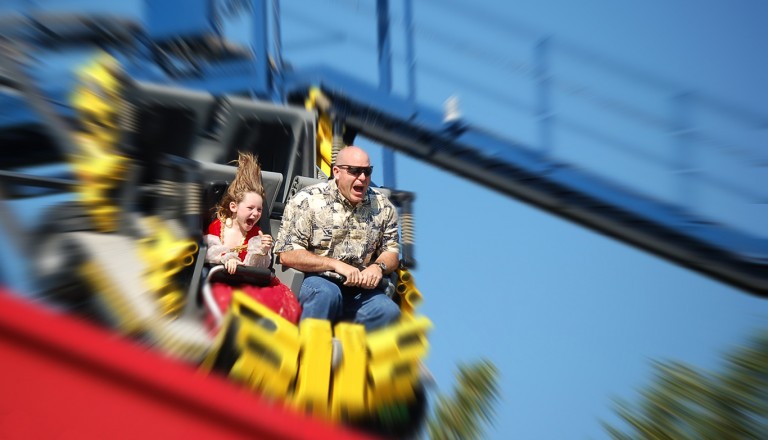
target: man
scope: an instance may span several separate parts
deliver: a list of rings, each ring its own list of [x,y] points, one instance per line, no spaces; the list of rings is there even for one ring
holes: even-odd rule
[[[299,293],[299,301],[303,307],[301,319],[309,317],[332,320],[350,320],[364,325],[368,331],[384,326],[398,319],[400,312],[398,306],[378,287],[380,280],[399,267],[398,218],[396,208],[384,195],[370,188],[372,167],[367,153],[358,147],[351,146],[341,149],[332,168],[333,180],[310,186],[295,194],[285,207],[282,224],[275,244],[275,253],[279,255],[281,264],[305,272],[306,276]],[[329,271],[345,276],[346,280],[341,284],[317,274]]]

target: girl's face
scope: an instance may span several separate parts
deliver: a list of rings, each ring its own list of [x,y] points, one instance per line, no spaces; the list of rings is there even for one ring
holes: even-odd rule
[[[230,204],[230,211],[235,215],[235,220],[243,231],[248,232],[257,224],[262,215],[263,203],[262,197],[258,194],[254,192],[248,192],[239,204],[232,202]]]

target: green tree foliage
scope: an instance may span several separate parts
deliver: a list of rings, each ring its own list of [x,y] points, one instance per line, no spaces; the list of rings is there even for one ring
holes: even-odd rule
[[[656,373],[654,383],[642,391],[639,403],[633,406],[622,400],[617,402],[616,413],[629,427],[624,431],[606,423],[602,424],[612,438],[618,440],[653,439],[668,439],[673,440],[696,439],[738,440],[745,439],[768,439],[768,330],[764,330],[751,339],[746,346],[737,348],[725,355],[722,372],[709,373],[677,362],[655,363]]]
[[[457,382],[454,388],[452,397],[438,396],[433,414],[427,422],[427,434],[431,440],[450,440],[454,439],[469,440],[481,438],[485,424],[492,424],[494,413],[493,405],[499,399],[498,378],[498,371],[494,364],[485,359],[469,365],[460,365],[456,376]]]

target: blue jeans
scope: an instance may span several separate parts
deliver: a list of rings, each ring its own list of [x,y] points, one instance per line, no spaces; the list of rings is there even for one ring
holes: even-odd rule
[[[400,315],[400,310],[396,303],[385,294],[383,290],[371,290],[340,285],[320,276],[308,274],[304,280],[299,293],[299,301],[302,307],[301,319],[308,318],[315,318],[328,320],[335,322],[339,320],[350,321],[364,325],[367,332],[379,328],[396,321]]]

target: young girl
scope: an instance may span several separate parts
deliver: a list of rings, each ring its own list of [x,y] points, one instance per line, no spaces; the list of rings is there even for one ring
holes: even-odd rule
[[[271,250],[273,243],[272,236],[263,234],[258,224],[262,214],[265,195],[261,180],[261,168],[251,153],[239,153],[238,164],[236,175],[216,209],[216,219],[210,224],[205,240],[207,246],[206,263],[223,264],[231,275],[239,264],[260,267],[269,267],[272,260]],[[273,276],[269,286],[260,286],[246,285],[234,287],[224,283],[215,283],[212,287],[213,296],[221,312],[225,313],[228,308],[235,288],[241,290],[293,323],[297,323],[302,309],[292,291]],[[206,322],[211,329],[215,330],[216,325],[209,312]]]

